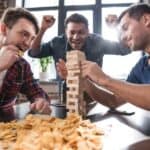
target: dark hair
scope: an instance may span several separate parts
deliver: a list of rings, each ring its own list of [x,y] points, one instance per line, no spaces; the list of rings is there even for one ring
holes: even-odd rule
[[[16,23],[19,19],[24,18],[30,21],[34,25],[36,34],[38,33],[39,29],[37,21],[35,17],[27,10],[23,8],[7,8],[4,12],[1,18],[1,22],[5,23],[9,28],[12,28],[15,23],[16,25]]]
[[[66,19],[64,25],[66,29],[68,23],[71,22],[77,23],[81,23],[85,24],[85,25],[88,29],[88,20],[82,15],[75,13],[73,14],[67,18]]]
[[[118,19],[118,24],[120,22],[124,15],[128,14],[129,16],[130,17],[136,20],[140,20],[142,16],[146,13],[148,13],[149,15],[150,11],[150,5],[145,3],[136,3],[138,4],[134,4],[132,5],[124,11],[122,12]]]

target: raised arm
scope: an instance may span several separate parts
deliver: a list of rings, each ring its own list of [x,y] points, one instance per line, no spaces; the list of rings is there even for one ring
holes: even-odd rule
[[[31,46],[30,54],[33,55],[35,55],[39,52],[42,38],[46,30],[51,27],[54,23],[55,22],[55,18],[53,16],[49,15],[45,15],[44,17],[43,15],[43,18],[40,30],[39,31],[39,32],[33,42]]]

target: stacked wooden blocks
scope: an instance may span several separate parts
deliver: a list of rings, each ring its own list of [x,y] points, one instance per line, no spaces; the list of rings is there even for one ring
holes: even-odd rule
[[[67,57],[66,55],[67,62],[66,64],[68,72],[67,81],[67,89],[68,87],[67,96],[67,101],[66,106],[69,111],[67,112],[70,113],[76,113],[84,117],[86,116],[86,103],[84,99],[84,92],[83,81],[81,73],[81,61],[86,59],[84,53],[79,50],[73,50],[68,52],[67,53]]]

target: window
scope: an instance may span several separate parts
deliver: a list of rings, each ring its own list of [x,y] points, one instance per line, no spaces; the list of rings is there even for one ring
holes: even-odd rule
[[[118,41],[118,37],[117,30],[116,26],[114,26],[112,27],[107,25],[106,21],[106,17],[111,14],[114,15],[116,15],[118,17],[123,10],[127,8],[128,7],[114,7],[108,8],[110,7],[106,7],[102,8],[102,36],[106,39],[113,41]]]
[[[133,3],[140,2],[138,1],[143,2],[143,0],[42,0],[44,1],[38,0],[16,0],[16,6],[20,6],[26,8],[36,15],[40,24],[42,16],[48,14],[54,15],[56,19],[54,26],[47,30],[42,40],[44,42],[48,41],[52,38],[63,33],[64,33],[64,19],[73,13],[79,13],[83,15],[88,19],[89,23],[89,29],[91,33],[93,33],[92,32],[101,34],[104,38],[112,41],[116,41],[118,40],[117,33],[117,29],[114,27],[109,26],[106,22],[106,17],[109,15],[117,15],[117,16],[126,8]],[[33,60],[35,59],[30,58],[31,66],[33,65],[38,67],[37,62]],[[53,70],[49,71],[52,73],[52,72],[56,73],[53,68]],[[38,69],[34,69],[34,73],[37,72]],[[109,65],[111,61],[111,60],[110,56],[109,59]],[[137,55],[132,56],[137,58]],[[106,70],[108,69],[110,68],[106,68]],[[134,62],[134,59],[130,59],[133,60]],[[105,64],[107,64],[106,61]]]
[[[96,0],[65,0],[65,5],[84,5],[87,4],[85,5],[95,4],[96,2]]]
[[[52,13],[58,17],[58,21],[57,19],[58,26],[58,30],[54,33],[60,34],[64,32],[64,25],[62,22],[64,21],[65,17],[74,12],[78,12],[82,14],[89,19],[89,23],[90,31],[93,32],[102,34],[102,36],[107,37],[105,36],[109,34],[104,32],[106,32],[109,31],[109,30],[105,22],[105,17],[109,14],[120,14],[120,12],[131,4],[133,3],[140,2],[138,1],[142,2],[144,0],[124,0],[126,1],[120,0],[42,0],[44,1],[38,0],[16,0],[16,6],[21,6],[33,11],[39,12],[38,15],[41,15],[42,11],[49,13],[49,11],[55,11]],[[55,13],[56,9],[58,11],[56,15],[56,12]],[[110,31],[110,36],[112,34]]]
[[[55,19],[55,24],[45,32],[44,36],[42,40],[44,42],[46,42],[52,39],[53,37],[58,35],[58,11],[56,10],[52,11],[54,10],[49,10],[45,11],[31,11],[38,19],[39,25],[40,25],[42,21],[42,17],[45,15],[50,14],[48,15],[53,15],[56,20]]]
[[[57,36],[58,32],[58,11],[56,10],[53,11],[53,10],[49,11],[31,11],[38,19],[38,21],[39,25],[40,25],[42,21],[42,17],[45,15],[50,14],[52,14],[56,20],[55,19],[55,24],[50,28],[46,31],[42,39],[42,42],[46,42],[50,40],[55,36]],[[36,78],[39,78],[40,67],[39,64],[39,59],[35,59],[30,57],[27,55],[25,55],[25,57],[29,62],[31,64],[31,68],[34,74],[35,79]],[[56,75],[55,64],[53,60],[52,61],[48,68],[49,79],[55,79],[56,77]]]
[[[52,14],[56,20],[55,19],[55,24],[50,28],[46,31],[42,39],[42,42],[46,42],[50,40],[55,36],[57,36],[58,32],[58,11],[56,10],[52,11],[54,10],[48,11],[49,10],[45,11],[30,11],[38,18],[38,22],[39,24],[40,25],[42,21],[42,17],[45,15],[50,14]],[[31,68],[34,74],[35,79],[36,78],[39,78],[40,67],[39,64],[39,59],[35,59],[30,57],[27,55],[25,55],[25,57],[29,62],[31,64]],[[54,61],[52,59],[52,61],[48,68],[49,79],[55,79],[56,77],[56,73]]]
[[[104,72],[112,77],[117,79],[126,80],[129,73],[133,67],[141,57],[142,56],[142,52],[141,51],[137,51],[135,52],[131,52],[133,53],[124,56],[116,55],[104,55],[103,60],[103,64],[102,68]]]
[[[121,0],[102,0],[102,3],[105,4],[120,4],[125,3],[123,4],[128,3],[136,3],[140,1],[138,0],[123,0],[125,1]]]
[[[25,0],[24,8],[25,7],[29,8],[38,7],[47,7],[54,6],[58,6],[59,1],[57,0],[42,0],[44,1],[40,0]]]

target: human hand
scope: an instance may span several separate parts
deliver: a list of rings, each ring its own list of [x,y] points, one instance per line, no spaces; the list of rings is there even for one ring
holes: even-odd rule
[[[59,59],[59,60],[56,64],[56,69],[59,75],[62,79],[66,79],[68,74],[66,65],[64,60],[63,59]]]
[[[108,14],[105,19],[106,23],[109,27],[116,27],[117,25],[117,19],[118,19],[116,14]]]
[[[19,55],[19,50],[16,46],[12,45],[8,45],[6,46],[7,45],[3,46],[2,47],[0,50],[0,71],[2,71],[9,68],[10,66],[11,68],[11,64],[12,65],[18,60],[20,56]]]
[[[50,114],[51,112],[50,106],[48,105],[50,105],[48,101],[47,101],[43,98],[36,98],[35,102],[30,105],[31,111],[32,111],[43,114]]]
[[[41,30],[45,31],[46,30],[52,26],[55,22],[55,18],[51,15],[47,15],[43,16],[41,27]]]
[[[83,61],[81,62],[82,76],[85,78],[87,78],[98,84],[102,84],[101,85],[105,84],[106,79],[108,78],[98,65],[97,63],[89,61]]]

